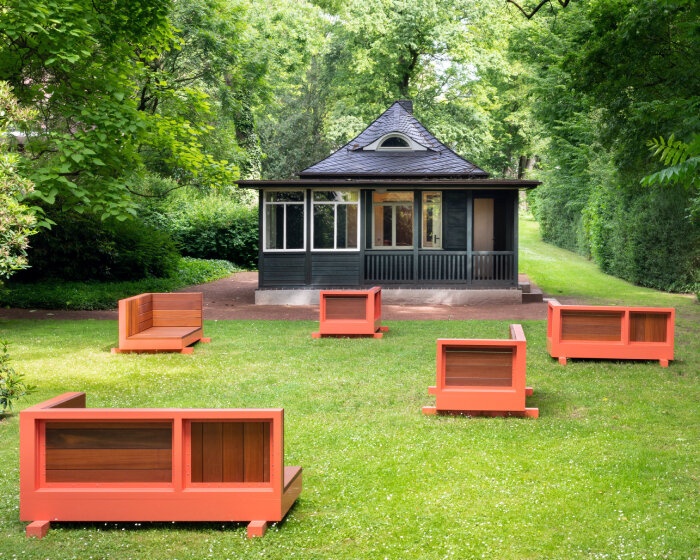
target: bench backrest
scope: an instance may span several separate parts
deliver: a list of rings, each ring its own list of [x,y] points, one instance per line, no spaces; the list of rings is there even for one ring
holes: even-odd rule
[[[203,323],[203,298],[201,293],[146,293],[119,301],[119,311],[120,329],[127,338],[152,327],[178,326],[187,327],[201,327]]]
[[[77,488],[91,488],[101,491],[105,488],[156,487],[177,490],[218,487],[271,488],[274,495],[282,495],[284,470],[283,451],[283,409],[85,409],[85,393],[68,393],[20,412],[21,437],[20,442],[21,485],[24,497],[42,488],[55,488],[73,492]]]
[[[562,305],[554,299],[548,303],[548,323],[547,336],[550,341],[569,342],[630,343],[673,343],[674,308],[652,308],[630,307]]]
[[[524,373],[526,341],[521,325],[514,324],[510,326],[510,340],[448,339],[439,339],[437,353],[438,387],[510,387],[518,385],[517,374],[522,374],[524,387]]]

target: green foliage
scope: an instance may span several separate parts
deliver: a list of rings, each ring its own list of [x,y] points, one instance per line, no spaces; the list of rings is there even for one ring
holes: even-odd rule
[[[10,127],[29,121],[36,115],[33,111],[19,106],[7,83],[0,81],[0,287],[3,278],[7,278],[16,271],[27,267],[27,255],[28,239],[35,231],[36,217],[33,209],[19,201],[32,192],[34,187],[33,183],[18,173],[17,169],[20,159],[18,155],[9,151],[9,139]]]
[[[30,309],[57,309],[90,310],[114,309],[120,299],[148,292],[168,292],[185,287],[210,282],[224,277],[241,270],[227,261],[194,259],[183,257],[172,275],[166,278],[148,278],[134,281],[106,282],[91,281],[80,282],[49,279],[30,283],[10,282],[6,289],[0,292],[0,305],[10,307]]]
[[[23,374],[17,373],[9,364],[11,357],[8,351],[9,343],[7,340],[0,340],[0,414],[5,414],[8,410],[12,412],[13,406],[13,402],[36,391],[36,387],[25,383]]]
[[[179,259],[177,247],[169,235],[150,227],[135,219],[129,219],[122,222],[115,220],[102,222],[99,217],[89,214],[78,214],[74,212],[58,213],[50,211],[48,215],[57,223],[49,230],[43,230],[35,236],[33,246],[29,253],[29,258],[32,268],[19,274],[17,278],[23,281],[50,277],[68,280],[133,280],[149,277],[167,277],[173,272]]]
[[[206,259],[222,258],[248,269],[257,267],[258,254],[258,209],[238,202],[222,195],[195,195],[190,191],[178,193],[163,204],[156,204],[143,210],[143,216],[147,223],[171,235],[184,255]]]

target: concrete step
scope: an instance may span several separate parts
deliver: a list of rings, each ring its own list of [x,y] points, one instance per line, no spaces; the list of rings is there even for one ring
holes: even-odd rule
[[[531,289],[531,284],[528,282],[519,281],[518,284],[518,288],[524,293],[530,293]]]
[[[522,297],[522,304],[529,303],[543,302],[543,293],[541,289],[535,287],[528,292],[523,292]]]

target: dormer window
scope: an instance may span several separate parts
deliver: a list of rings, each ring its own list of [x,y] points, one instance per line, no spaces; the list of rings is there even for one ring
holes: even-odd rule
[[[394,150],[399,149],[410,150],[411,148],[407,140],[399,136],[389,136],[379,145],[377,149],[380,150],[389,149]]]
[[[391,132],[393,133],[386,134],[363,148],[364,151],[425,151],[429,149],[422,145],[408,136],[404,134],[396,132]]]

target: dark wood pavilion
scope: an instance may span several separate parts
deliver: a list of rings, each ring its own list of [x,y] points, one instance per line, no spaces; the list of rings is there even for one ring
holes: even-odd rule
[[[412,101],[397,101],[353,140],[323,160],[300,172],[297,179],[284,181],[240,181],[240,187],[259,189],[259,222],[260,226],[259,289],[350,288],[378,285],[387,288],[516,288],[518,281],[518,212],[519,190],[537,187],[538,181],[489,178],[488,173],[458,155],[439,141],[412,115]]]

